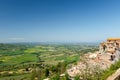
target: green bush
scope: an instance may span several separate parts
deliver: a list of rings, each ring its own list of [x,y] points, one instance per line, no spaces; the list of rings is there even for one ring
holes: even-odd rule
[[[59,75],[61,74],[57,74],[55,75],[50,79],[53,80],[60,80],[60,76]]]
[[[74,79],[75,80],[80,80],[80,76],[78,75],[76,75]]]

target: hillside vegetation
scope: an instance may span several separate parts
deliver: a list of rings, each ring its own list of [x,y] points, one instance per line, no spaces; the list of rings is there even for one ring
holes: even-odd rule
[[[16,78],[20,77],[21,75],[21,80],[30,80],[30,79],[34,80],[34,78],[40,78],[41,80],[44,78],[48,77],[52,79],[52,80],[56,80],[56,79],[60,74],[65,73],[68,64],[70,64],[75,63],[80,60],[80,56],[84,54],[89,52],[93,52],[98,50],[98,46],[94,45],[78,44],[41,44],[37,45],[29,44],[0,44],[0,78],[1,76],[0,80],[4,80],[8,79],[8,80],[12,79],[17,80]]]

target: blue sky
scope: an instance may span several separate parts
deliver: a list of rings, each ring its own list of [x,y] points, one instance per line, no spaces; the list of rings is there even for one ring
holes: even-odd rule
[[[54,42],[95,42],[104,40],[109,37],[120,37],[120,0],[0,0],[0,42],[47,42],[45,41]]]

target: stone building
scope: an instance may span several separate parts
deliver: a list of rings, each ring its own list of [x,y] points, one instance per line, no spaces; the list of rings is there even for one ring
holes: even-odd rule
[[[100,43],[100,47],[98,48],[100,48],[99,51],[101,54],[108,53],[111,55],[110,58],[112,60],[116,60],[117,62],[120,58],[120,38],[109,38],[104,42]]]
[[[69,75],[69,76],[74,77],[79,74],[83,73],[85,69],[85,73],[87,69],[88,70],[89,70],[88,72],[90,72],[90,71],[91,69],[93,72],[94,67],[98,66],[99,68],[100,66],[100,69],[104,70],[109,68],[111,65],[120,60],[120,38],[109,38],[104,42],[100,43],[99,51],[97,51],[93,53],[83,54],[85,55],[81,57],[81,61],[76,64],[78,65],[74,65],[69,69],[67,71]],[[83,57],[83,61],[82,59]]]

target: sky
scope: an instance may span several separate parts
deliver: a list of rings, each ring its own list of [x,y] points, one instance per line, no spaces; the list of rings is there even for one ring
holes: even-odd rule
[[[0,0],[0,42],[94,42],[103,41],[110,37],[120,37],[120,0]]]

